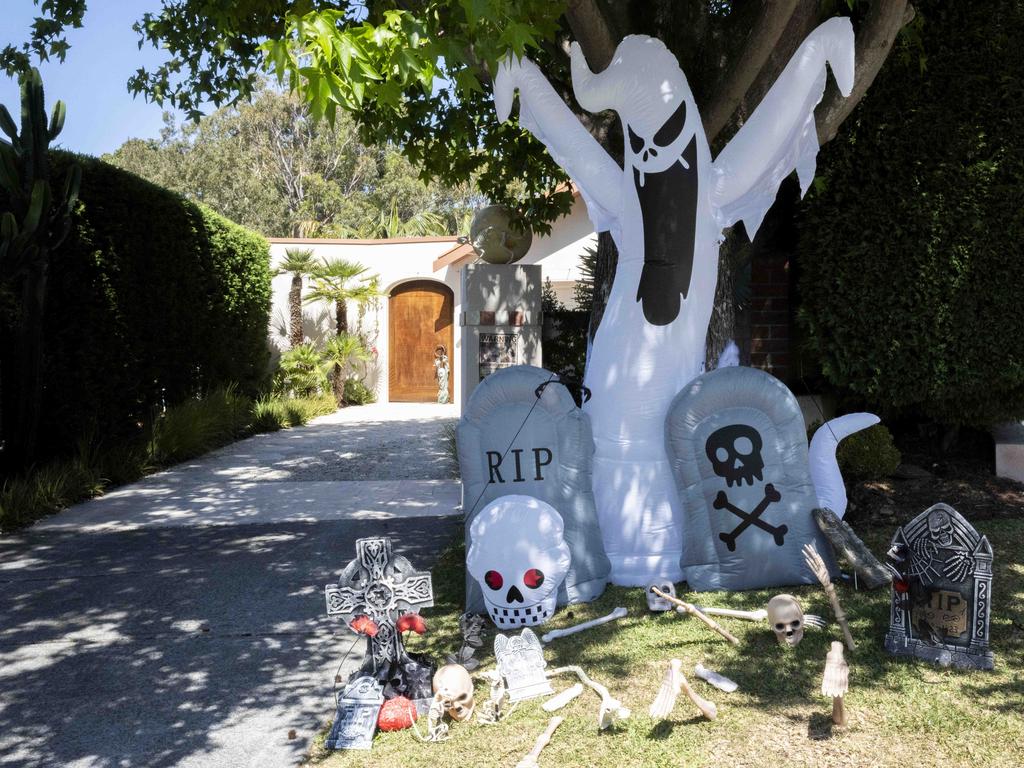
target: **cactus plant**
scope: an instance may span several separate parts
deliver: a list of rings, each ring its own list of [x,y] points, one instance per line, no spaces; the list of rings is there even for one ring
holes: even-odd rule
[[[0,414],[6,412],[8,419],[0,419],[0,447],[4,463],[29,463],[34,451],[42,388],[43,348],[43,325],[47,288],[47,277],[52,254],[69,234],[81,179],[80,166],[72,165],[62,180],[51,179],[49,163],[49,145],[62,131],[66,115],[66,106],[59,100],[47,120],[42,77],[34,67],[20,76],[21,102],[21,121],[20,132],[9,111],[0,104],[0,129],[9,141],[0,138],[0,188],[6,201],[5,210],[0,211],[0,285],[21,295],[12,347],[0,351]],[[17,381],[8,380],[9,362],[13,362]],[[59,195],[53,190],[59,183]]]

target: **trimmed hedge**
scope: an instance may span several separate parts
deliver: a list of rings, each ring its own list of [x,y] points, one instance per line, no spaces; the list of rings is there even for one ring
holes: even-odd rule
[[[72,232],[51,260],[46,322],[46,384],[40,440],[41,457],[66,454],[82,436],[114,440],[137,434],[162,408],[234,382],[242,394],[256,394],[267,374],[268,348],[266,337],[270,303],[269,246],[265,239],[190,201],[92,157],[52,153],[56,169],[78,161],[84,174]]]
[[[801,318],[813,352],[829,382],[851,391],[878,413],[933,419],[948,424],[983,426],[1024,415],[1024,314],[1020,310],[1024,287],[1024,204],[1024,78],[1024,5],[1014,0],[983,0],[951,3],[946,0],[914,2],[922,21],[921,51],[902,39],[867,95],[833,141],[822,150],[818,174],[823,186],[807,199],[800,224]]]

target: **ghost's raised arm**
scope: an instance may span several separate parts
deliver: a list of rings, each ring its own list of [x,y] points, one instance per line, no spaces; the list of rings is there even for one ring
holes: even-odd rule
[[[774,201],[780,183],[795,169],[798,175],[803,195],[813,178],[819,146],[814,119],[814,109],[821,100],[827,77],[826,63],[830,65],[842,95],[849,95],[854,79],[854,34],[849,19],[837,17],[826,21],[809,34],[751,116],[713,162],[713,181],[712,200],[723,228],[743,219],[748,236],[752,239],[767,210]]]
[[[519,123],[545,145],[552,157],[568,174],[578,186],[587,204],[591,219],[598,231],[610,230],[612,221],[618,217],[620,208],[621,169],[584,127],[532,61],[526,58],[518,59],[512,58],[500,64],[494,83],[494,100],[498,119],[504,121],[509,117],[515,89],[519,89],[520,99]]]

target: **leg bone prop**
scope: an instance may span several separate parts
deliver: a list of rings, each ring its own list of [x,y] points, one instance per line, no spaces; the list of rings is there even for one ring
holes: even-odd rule
[[[617,607],[608,615],[564,629],[556,630],[546,633],[541,638],[542,642],[546,644],[555,639],[577,633],[593,627],[599,626],[624,617],[627,615],[627,609],[623,607]]]
[[[572,686],[564,690],[546,701],[542,706],[545,711],[550,713],[561,709],[577,697],[583,693],[583,684],[577,683]]]
[[[702,665],[698,663],[695,668],[695,675],[721,691],[730,693],[737,690],[738,684],[730,679],[712,670],[707,669]]]
[[[822,695],[832,697],[833,703],[832,722],[837,725],[845,727],[847,719],[844,704],[844,696],[848,689],[848,665],[844,659],[843,644],[833,640],[831,649],[827,655],[821,690]]]
[[[739,640],[713,620],[699,610],[693,605],[661,591],[656,587],[651,587],[652,592],[683,609],[688,614],[695,616],[708,626],[734,645],[739,645]]]
[[[521,760],[516,764],[516,768],[537,768],[539,755],[544,748],[549,742],[556,728],[563,722],[564,718],[559,716],[554,716],[550,720],[546,729],[537,739],[532,750]]]
[[[835,589],[831,582],[826,565],[812,543],[806,544],[803,549],[806,564],[821,584],[829,600],[837,622],[842,630],[846,644],[850,651],[855,650],[855,643],[849,628],[846,615],[841,606]]]
[[[631,713],[629,709],[621,704],[621,702],[613,697],[605,686],[590,679],[579,666],[567,666],[557,668],[548,672],[546,676],[551,677],[561,674],[575,674],[583,684],[593,689],[601,698],[601,707],[599,711],[598,721],[599,729],[603,730],[620,721],[628,719]]]

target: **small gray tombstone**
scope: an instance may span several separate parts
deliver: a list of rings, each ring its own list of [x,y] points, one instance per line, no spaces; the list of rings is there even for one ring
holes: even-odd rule
[[[531,629],[527,628],[519,635],[497,635],[494,644],[494,651],[498,668],[505,679],[510,701],[513,702],[553,694],[553,690],[544,671],[546,664],[541,643]]]
[[[945,666],[991,670],[995,662],[989,644],[993,551],[986,537],[980,535],[953,507],[939,502],[923,512],[908,524],[896,530],[888,556],[899,577],[893,580],[890,629],[885,639],[885,646],[892,654],[913,656]]]
[[[383,686],[371,677],[359,677],[348,684],[338,699],[335,719],[326,741],[326,748],[331,749],[354,749],[369,750],[372,746],[379,711],[383,703]]]
[[[495,371],[475,389],[458,426],[457,441],[463,488],[467,552],[471,546],[471,524],[478,513],[493,500],[506,495],[528,495],[552,505],[563,519],[565,540],[571,552],[571,566],[558,592],[557,605],[590,601],[601,595],[607,585],[610,569],[598,522],[592,484],[593,437],[588,417],[577,407],[568,389],[551,372],[532,366],[516,366]],[[467,575],[467,610],[477,613],[486,611],[478,583]]]

